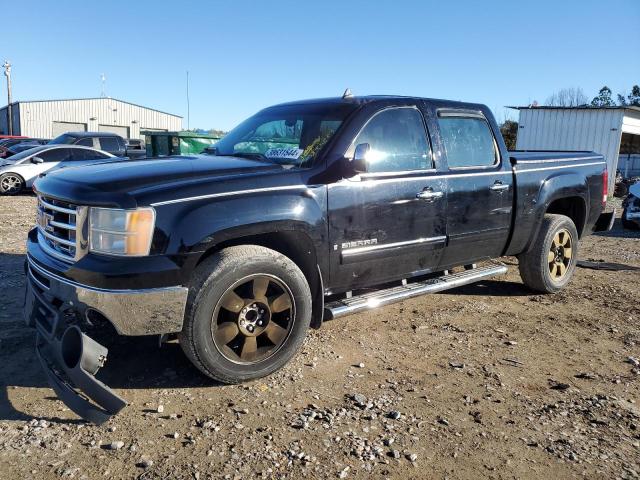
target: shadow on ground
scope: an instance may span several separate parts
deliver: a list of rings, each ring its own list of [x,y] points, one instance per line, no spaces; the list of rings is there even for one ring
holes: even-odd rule
[[[623,228],[621,219],[617,217],[612,228],[610,231],[593,233],[597,236],[615,238],[640,238],[640,231],[636,229],[636,231]]]
[[[35,354],[35,330],[27,327],[22,318],[25,278],[23,267],[24,255],[0,253],[0,291],[5,295],[0,308],[0,382],[0,420],[29,420],[34,417],[15,409],[9,398],[9,391],[16,387],[41,388],[50,388]],[[165,344],[159,347],[158,336],[140,337],[124,337],[116,335],[114,330],[106,333],[103,328],[97,340],[109,349],[108,359],[104,368],[96,376],[106,384],[115,389],[140,389],[187,388],[219,385],[203,375],[188,361],[177,342]],[[58,401],[52,390],[50,395],[45,398],[49,401]],[[45,418],[50,421],[68,421],[54,418]],[[126,398],[126,392],[119,392]]]
[[[444,294],[465,295],[501,297],[520,296],[530,296],[535,294],[522,283],[496,280],[484,280],[482,281],[442,292]]]

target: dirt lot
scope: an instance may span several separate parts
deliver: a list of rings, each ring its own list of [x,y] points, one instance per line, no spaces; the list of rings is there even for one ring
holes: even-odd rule
[[[7,478],[289,478],[575,478],[638,478],[640,471],[640,371],[633,359],[640,358],[640,271],[608,271],[579,268],[569,288],[555,296],[536,296],[521,285],[515,259],[505,259],[510,271],[505,277],[326,323],[319,331],[311,331],[301,353],[288,367],[273,376],[241,386],[215,385],[189,364],[176,343],[157,348],[157,338],[115,339],[110,348],[110,360],[100,376],[131,403],[121,414],[100,428],[79,421],[51,392],[33,354],[34,333],[22,323],[24,238],[34,219],[35,198],[27,195],[0,199],[0,318],[0,478]],[[621,232],[619,224],[608,235],[588,237],[583,243],[579,258],[640,266],[640,236]]]

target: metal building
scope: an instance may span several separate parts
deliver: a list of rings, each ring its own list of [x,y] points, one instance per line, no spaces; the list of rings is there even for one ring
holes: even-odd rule
[[[640,107],[633,106],[623,107],[561,107],[534,106],[530,107],[510,107],[519,110],[519,121],[516,148],[520,150],[589,150],[602,154],[606,158],[609,174],[609,192],[613,191],[616,168],[620,170],[626,177],[640,175]]]
[[[13,134],[39,138],[51,139],[62,133],[70,131],[105,131],[117,133],[125,138],[141,138],[140,130],[163,131],[176,131],[182,129],[182,117],[112,98],[96,98],[57,100],[25,101],[12,103]],[[0,109],[0,134],[8,134],[7,106]]]

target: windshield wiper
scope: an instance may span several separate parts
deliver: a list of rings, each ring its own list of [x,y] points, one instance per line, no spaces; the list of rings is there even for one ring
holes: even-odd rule
[[[235,152],[231,154],[222,154],[224,155],[217,154],[220,156],[232,156],[251,159],[255,159],[263,161],[269,161],[266,156],[260,153],[254,152]]]

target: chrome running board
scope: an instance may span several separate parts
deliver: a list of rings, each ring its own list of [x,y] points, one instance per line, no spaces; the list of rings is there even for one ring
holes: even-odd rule
[[[469,284],[490,277],[507,273],[507,267],[501,264],[473,268],[459,273],[445,275],[435,278],[406,284],[335,301],[325,304],[325,312],[324,319],[328,320],[386,305],[424,294],[438,292]]]

